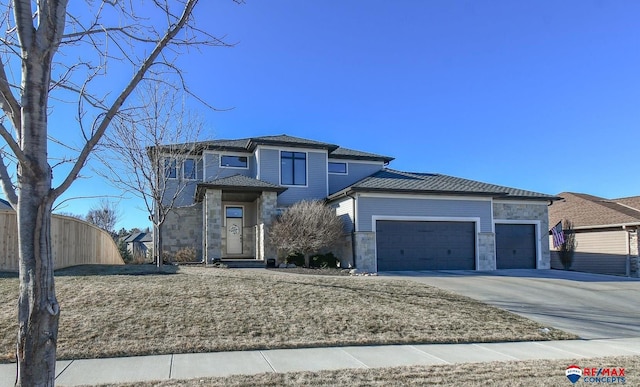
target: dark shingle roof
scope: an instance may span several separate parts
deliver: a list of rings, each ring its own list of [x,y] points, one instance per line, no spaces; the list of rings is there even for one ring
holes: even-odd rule
[[[530,191],[496,185],[450,176],[438,174],[404,172],[386,168],[336,193],[330,195],[330,199],[334,198],[351,191],[356,192],[392,192],[415,193],[446,194],[463,194],[468,195],[491,196],[495,198],[515,199],[554,200],[559,199],[554,196]]]
[[[150,242],[152,241],[152,237],[151,233],[143,232],[134,232],[125,238],[123,241],[127,243],[136,242]]]
[[[354,150],[342,147],[340,147],[335,150],[329,154],[329,158],[342,159],[370,160],[381,161],[387,163],[393,160],[395,158],[371,153]]]
[[[344,148],[328,143],[302,138],[281,134],[283,135],[263,136],[239,139],[224,139],[198,142],[194,148],[199,150],[204,149],[243,152],[253,152],[258,145],[266,145],[288,147],[295,147],[327,150],[331,158],[347,159],[381,161],[388,163],[395,158],[386,156]],[[170,148],[170,145],[165,146]]]
[[[6,200],[0,198],[0,209],[8,209],[12,210],[13,208],[10,203]]]
[[[204,190],[208,188],[214,188],[230,190],[238,192],[252,192],[273,191],[279,193],[286,191],[287,188],[276,185],[239,174],[236,174],[231,176],[197,184],[196,193],[196,200],[201,200],[204,194]]]
[[[564,192],[558,195],[565,199],[557,202],[549,207],[549,217],[550,225],[554,225],[561,221],[566,219],[572,222],[574,228],[587,228],[596,226],[603,227],[617,225],[621,225],[640,224],[640,211],[632,205],[638,202],[638,198],[607,199],[591,195],[579,193]]]

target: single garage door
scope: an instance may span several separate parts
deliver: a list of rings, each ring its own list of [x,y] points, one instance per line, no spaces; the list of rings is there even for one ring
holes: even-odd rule
[[[536,252],[535,225],[527,224],[495,224],[496,242],[496,263],[497,269],[536,269]]]
[[[424,270],[475,270],[475,222],[447,222],[391,221],[385,220],[376,222],[376,246],[378,271]]]

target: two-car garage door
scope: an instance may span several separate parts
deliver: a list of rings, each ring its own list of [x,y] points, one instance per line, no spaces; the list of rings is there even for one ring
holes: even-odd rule
[[[378,271],[425,270],[475,270],[475,237],[476,231],[474,222],[422,221],[408,221],[378,220],[376,224],[376,244]]]
[[[377,220],[376,225],[376,245],[378,271],[427,270],[474,270],[476,253],[476,228],[474,222],[432,221],[411,221]],[[495,224],[496,269],[535,269],[537,257],[535,224]]]

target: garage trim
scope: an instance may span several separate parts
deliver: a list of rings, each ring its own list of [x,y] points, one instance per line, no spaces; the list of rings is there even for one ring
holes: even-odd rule
[[[378,271],[377,232],[377,220],[388,221],[410,221],[425,222],[434,221],[457,222],[473,222],[475,226],[475,263],[476,271],[479,266],[479,247],[478,235],[480,228],[480,217],[440,217],[418,216],[383,216],[374,215],[372,218],[372,227],[374,234],[374,238],[375,270]],[[537,228],[536,229],[536,236],[538,235]]]
[[[495,224],[512,224],[535,225],[536,256],[536,268],[537,270],[540,266],[542,258],[541,233],[540,226],[541,228],[541,220],[515,220],[495,219],[493,227],[494,229],[494,235],[495,233]],[[495,249],[496,265],[497,263],[497,245]]]

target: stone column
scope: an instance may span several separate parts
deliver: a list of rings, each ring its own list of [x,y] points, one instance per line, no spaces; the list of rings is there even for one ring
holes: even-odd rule
[[[375,253],[375,232],[355,232],[355,265],[357,269],[366,272],[377,272],[377,263]]]
[[[206,247],[205,250],[206,263],[212,263],[216,259],[220,259],[222,256],[222,236],[221,232],[222,228],[222,191],[214,189],[207,189],[205,195],[205,214],[204,225],[205,223],[203,239]]]
[[[265,260],[270,258],[277,259],[277,248],[271,242],[269,238],[269,230],[274,219],[277,206],[277,193],[264,191],[258,201],[258,228],[256,237],[259,242],[259,248],[257,252],[257,258]]]
[[[496,270],[496,258],[495,237],[495,233],[478,233],[478,266],[475,270]]]

